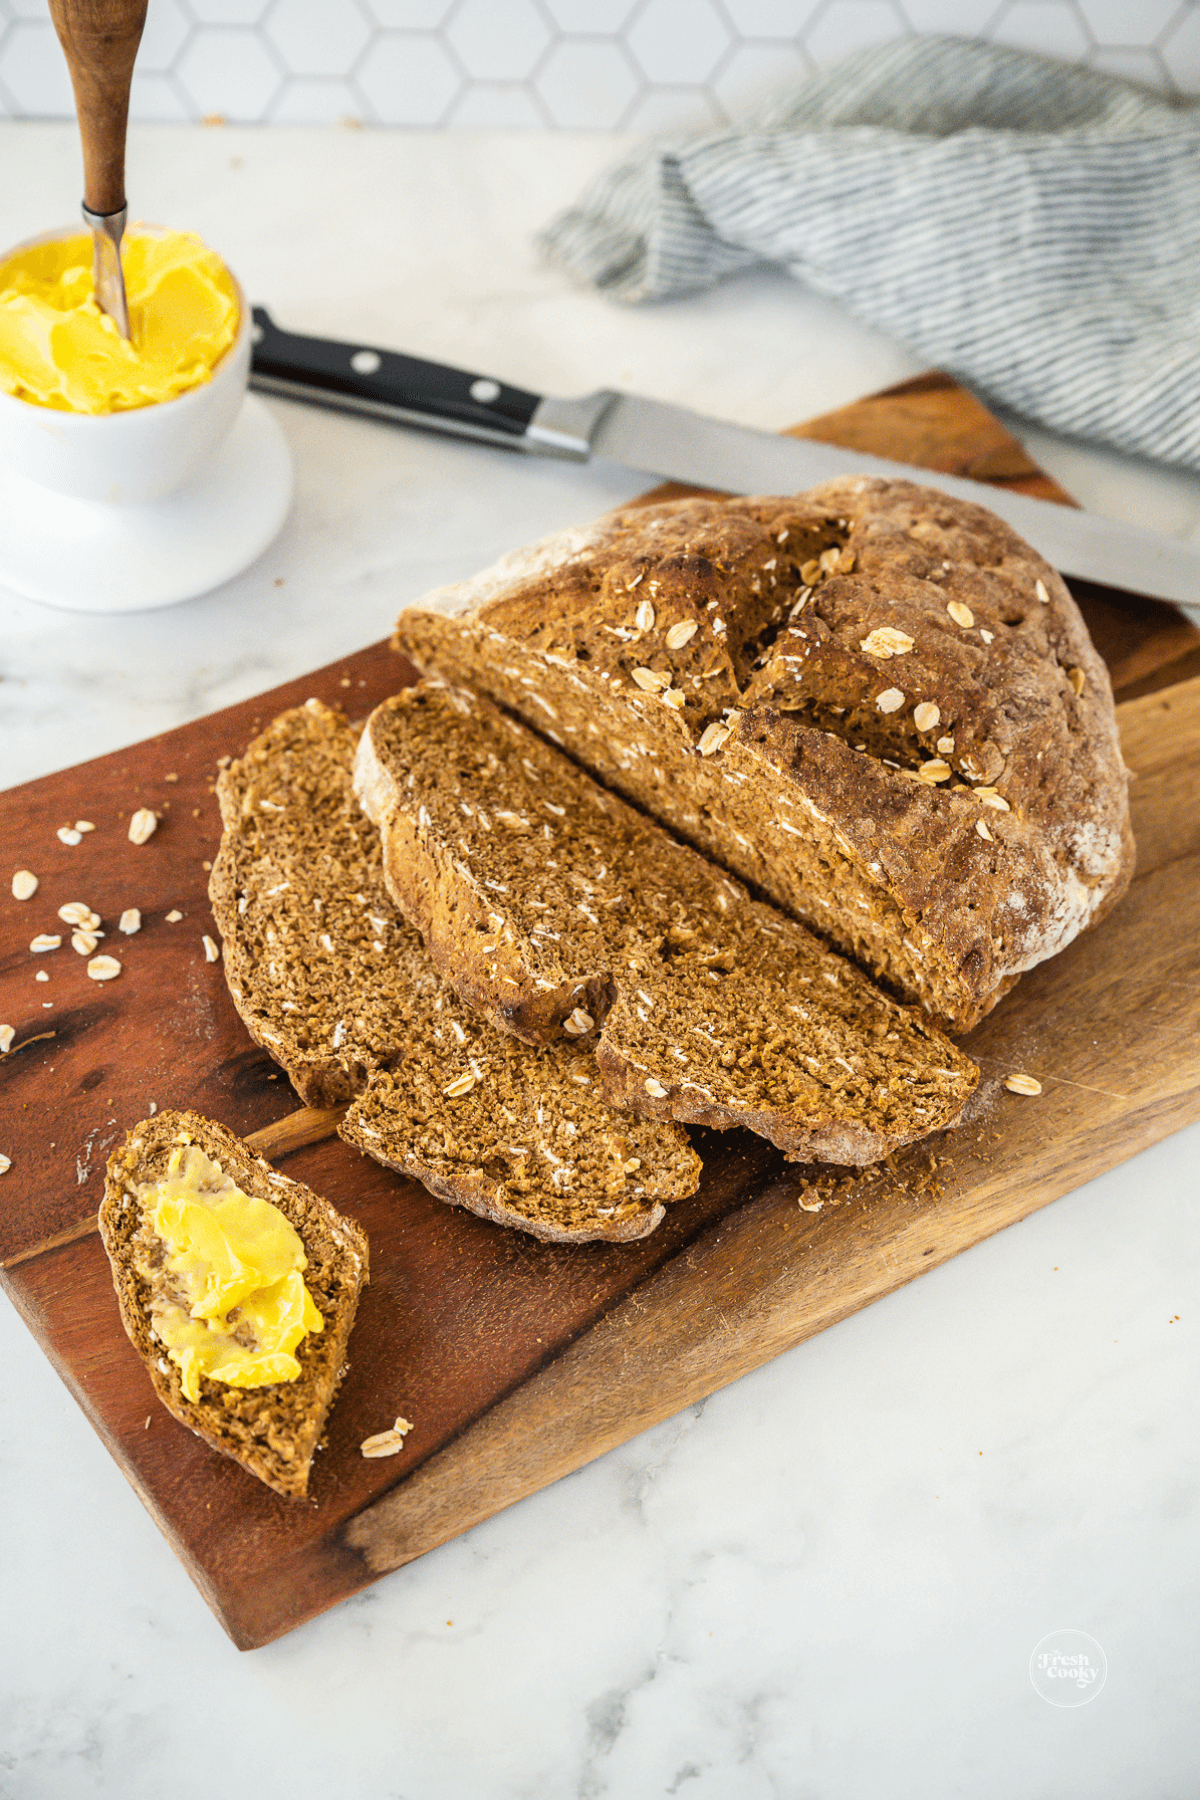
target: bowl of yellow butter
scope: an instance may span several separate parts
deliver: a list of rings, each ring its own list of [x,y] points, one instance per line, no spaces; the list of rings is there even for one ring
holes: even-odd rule
[[[42,487],[83,500],[137,505],[175,493],[197,473],[229,433],[243,404],[251,353],[251,320],[238,284],[222,261],[193,234],[134,224],[126,233],[121,248],[131,329],[128,341],[97,304],[93,289],[91,236],[77,228],[41,236],[0,256],[0,466]]]

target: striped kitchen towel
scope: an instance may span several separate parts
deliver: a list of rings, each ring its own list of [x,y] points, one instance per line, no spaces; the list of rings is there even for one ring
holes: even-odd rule
[[[911,37],[855,53],[826,73],[792,87],[746,127],[652,142],[603,175],[541,234],[546,256],[626,302],[682,295],[756,264],[776,263],[997,401],[1056,430],[1200,470],[1200,109],[1091,70],[988,44],[952,38]]]

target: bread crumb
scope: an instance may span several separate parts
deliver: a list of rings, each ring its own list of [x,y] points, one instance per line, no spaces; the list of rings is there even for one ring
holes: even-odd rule
[[[183,917],[182,912],[176,908],[165,915],[166,922],[174,924],[181,921]]]
[[[42,982],[48,982],[50,978],[48,972],[44,970],[38,970],[35,976],[35,980]]]
[[[69,827],[60,827],[56,834],[60,841],[66,845],[73,846],[81,842],[82,834],[76,829]]]
[[[93,832],[96,828],[93,822],[84,819],[77,819],[74,824],[74,829],[81,834],[85,834]]]
[[[15,899],[22,901],[29,899],[37,890],[40,884],[37,876],[27,869],[20,869],[15,872],[12,878],[12,892]]]
[[[7,1054],[10,1050],[15,1037],[15,1028],[8,1024],[0,1024],[0,1054]]]
[[[141,927],[141,914],[139,908],[128,908],[123,911],[119,919],[118,928],[123,934],[132,935],[138,932]]]

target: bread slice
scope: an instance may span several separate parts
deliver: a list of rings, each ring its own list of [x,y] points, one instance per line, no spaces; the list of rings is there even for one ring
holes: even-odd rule
[[[303,1498],[328,1411],[345,1370],[347,1346],[361,1291],[368,1279],[368,1244],[360,1227],[306,1187],[277,1172],[225,1127],[189,1111],[166,1111],[135,1126],[109,1158],[98,1226],[110,1261],[123,1327],[147,1368],[155,1392],[171,1414],[217,1451],[233,1459],[285,1498]],[[302,1371],[296,1379],[257,1388],[240,1388],[201,1375],[199,1401],[186,1398],[179,1367],[165,1355],[155,1333],[151,1313],[154,1238],[142,1190],[165,1176],[174,1149],[194,1143],[247,1193],[278,1208],[298,1232],[308,1261],[303,1280],[323,1318],[324,1329],[304,1336],[295,1352]]]
[[[1108,676],[1065,584],[1041,557],[987,510],[907,482],[854,479],[786,498],[697,499],[618,511],[584,530],[560,534],[402,612],[393,641],[423,672],[482,691],[565,748],[597,777],[815,930],[899,994],[954,1030],[968,1030],[1018,977],[1103,916],[1126,888],[1134,864],[1126,788]]]
[[[701,1164],[680,1126],[615,1112],[601,1099],[599,1073],[591,1054],[566,1041],[535,1051],[494,1030],[446,987],[383,884],[379,839],[354,797],[351,773],[358,733],[329,708],[313,701],[276,719],[220,777],[218,791],[225,828],[209,887],[231,995],[250,1033],[286,1070],[306,1104],[352,1103],[340,1135],[381,1162],[421,1181],[440,1198],[552,1242],[643,1237],[661,1221],[666,1203],[695,1191]]]
[[[609,1101],[643,1114],[726,1128],[744,1124],[796,1158],[865,1164],[954,1121],[977,1081],[978,1070],[916,1011],[900,1006],[795,921],[751,898],[739,883],[596,784],[579,766],[486,700],[435,682],[402,692],[374,711],[360,740],[355,769],[356,792],[380,831],[388,890],[423,935],[431,956],[456,991],[498,1025],[535,1044],[599,1033],[597,1055]]]

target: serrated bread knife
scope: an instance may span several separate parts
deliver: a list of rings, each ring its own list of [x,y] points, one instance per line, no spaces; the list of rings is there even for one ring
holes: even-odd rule
[[[670,404],[608,390],[573,400],[542,397],[496,380],[390,351],[279,331],[263,307],[255,307],[251,385],[261,390],[530,453],[583,461],[602,456],[655,476],[735,493],[794,493],[835,477],[861,475],[916,481],[990,509],[1013,527],[1051,563],[1065,574],[1181,605],[1200,623],[1200,548],[1171,537],[1005,489],[808,440],[737,426]]]

